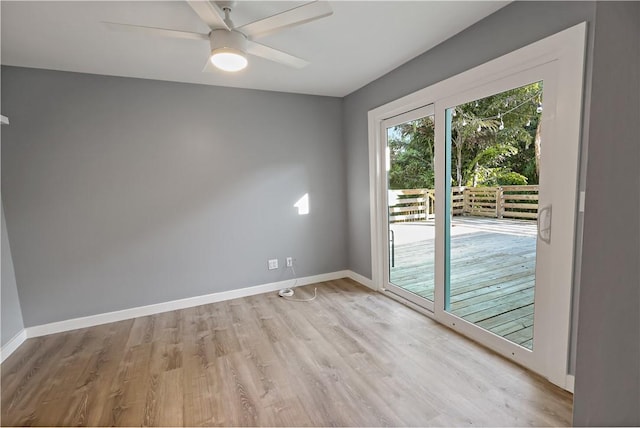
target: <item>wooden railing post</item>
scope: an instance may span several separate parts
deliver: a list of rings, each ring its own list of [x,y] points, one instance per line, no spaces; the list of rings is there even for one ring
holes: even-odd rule
[[[427,200],[427,210],[428,208],[426,220],[429,220],[433,218],[435,218],[435,190],[433,189],[424,189],[426,190]]]
[[[496,216],[498,219],[502,219],[504,215],[504,192],[502,187],[498,187],[496,190]]]
[[[463,192],[463,215],[471,212],[471,207],[470,194],[470,190],[464,187]]]

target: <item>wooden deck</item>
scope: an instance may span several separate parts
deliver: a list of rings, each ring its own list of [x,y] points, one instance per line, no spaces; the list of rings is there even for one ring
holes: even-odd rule
[[[535,272],[536,223],[532,221],[490,219],[473,217],[454,217],[451,240],[451,287],[450,300],[452,313],[525,347],[532,349]],[[432,222],[393,224],[395,238],[395,263],[391,270],[391,283],[433,301],[434,279],[434,227]]]

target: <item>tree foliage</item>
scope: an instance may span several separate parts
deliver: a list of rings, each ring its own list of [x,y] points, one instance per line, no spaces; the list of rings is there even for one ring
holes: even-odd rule
[[[537,184],[539,171],[539,141],[542,94],[542,82],[538,82],[458,106],[451,110],[451,164],[453,185],[476,186],[488,186],[518,184]],[[434,122],[430,116],[389,128],[388,142],[391,164],[389,174],[390,188],[434,188]]]
[[[391,160],[391,167],[389,174],[390,188],[395,189],[406,188],[433,188],[434,184],[434,122],[430,116],[413,121],[404,123],[389,130],[388,144]]]

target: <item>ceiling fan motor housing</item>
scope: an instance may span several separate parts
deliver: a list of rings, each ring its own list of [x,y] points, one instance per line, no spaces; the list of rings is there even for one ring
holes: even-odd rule
[[[232,9],[234,8],[237,2],[238,1],[228,1],[222,0],[224,1],[215,1],[219,8],[223,10],[227,8],[231,10]]]
[[[247,39],[245,35],[237,31],[233,30],[230,31],[225,29],[216,29],[211,32],[209,37],[210,41],[211,52],[223,50],[232,51],[239,51],[243,54],[246,54],[247,48]]]

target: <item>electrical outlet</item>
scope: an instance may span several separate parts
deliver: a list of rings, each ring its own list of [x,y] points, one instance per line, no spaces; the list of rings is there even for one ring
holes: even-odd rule
[[[291,257],[287,257],[286,260],[286,267],[293,267],[293,258]]]
[[[271,270],[278,269],[278,259],[269,259],[268,262],[268,269]]]

